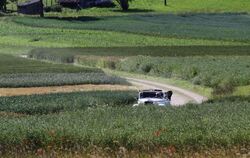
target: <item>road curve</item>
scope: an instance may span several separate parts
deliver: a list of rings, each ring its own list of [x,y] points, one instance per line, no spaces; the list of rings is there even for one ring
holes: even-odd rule
[[[184,105],[188,103],[195,103],[200,104],[208,99],[207,97],[203,96],[193,92],[174,86],[166,84],[160,83],[154,81],[150,81],[148,80],[131,78],[127,77],[127,81],[131,83],[131,84],[135,86],[139,89],[161,89],[166,91],[171,90],[173,91],[173,97],[172,95],[171,105],[178,106]]]

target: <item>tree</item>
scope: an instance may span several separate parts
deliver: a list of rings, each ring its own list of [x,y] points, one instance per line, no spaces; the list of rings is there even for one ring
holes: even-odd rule
[[[0,10],[6,12],[7,8],[6,6],[7,2],[6,0],[1,0],[0,3]]]
[[[120,5],[122,9],[122,10],[127,11],[129,8],[129,1],[132,1],[130,0],[117,0],[117,1]]]

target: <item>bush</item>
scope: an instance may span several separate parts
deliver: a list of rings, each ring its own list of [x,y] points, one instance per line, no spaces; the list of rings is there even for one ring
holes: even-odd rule
[[[228,95],[233,93],[235,89],[235,86],[232,80],[228,79],[225,79],[223,80],[217,85],[213,88],[213,95]]]
[[[161,57],[137,56],[135,57],[128,57],[120,61],[117,65],[117,69],[124,71],[133,72],[144,73],[157,76],[168,77],[173,77],[191,81],[192,83],[210,87],[215,88],[214,94],[227,93],[225,92],[232,93],[235,86],[239,86],[246,85],[250,84],[250,79],[249,62],[249,57],[244,57],[236,56],[232,57],[228,56],[226,57],[218,56],[220,57],[206,56],[180,57]]]
[[[51,5],[53,6],[48,6],[44,8],[44,11],[47,12],[62,12],[62,6],[58,5]]]

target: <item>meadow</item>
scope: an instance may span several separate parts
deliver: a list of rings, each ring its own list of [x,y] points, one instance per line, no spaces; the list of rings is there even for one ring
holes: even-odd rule
[[[85,84],[128,84],[125,80],[119,77],[109,75],[105,74],[102,70],[96,68],[92,68],[78,67],[72,65],[58,64],[31,60],[13,56],[0,54],[0,87],[23,87],[46,86],[66,85]]]
[[[35,96],[5,97],[0,97],[1,103],[0,124],[0,144],[1,154],[14,155],[17,153],[43,155],[47,152],[52,153],[62,152],[67,153],[85,154],[92,150],[106,152],[112,155],[118,155],[121,147],[126,151],[133,151],[140,154],[155,154],[160,150],[163,155],[168,156],[172,154],[181,155],[187,153],[206,151],[217,149],[227,150],[232,157],[237,153],[246,155],[249,148],[250,136],[249,97],[232,97],[225,99],[215,99],[201,105],[188,105],[181,107],[161,107],[149,106],[133,108],[131,106],[134,100],[135,92],[113,92],[106,91],[102,92],[91,92],[64,94],[55,94]],[[236,151],[231,152],[229,151],[236,147]]]

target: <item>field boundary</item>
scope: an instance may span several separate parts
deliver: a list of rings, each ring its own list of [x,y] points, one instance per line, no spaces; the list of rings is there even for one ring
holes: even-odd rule
[[[56,86],[38,87],[17,88],[0,88],[0,97],[11,96],[31,95],[40,94],[62,93],[76,92],[87,91],[104,91],[106,90],[117,91],[135,90],[135,88],[131,86],[123,85],[111,85],[107,84],[103,85],[103,84],[98,85],[92,84],[84,84],[80,85],[72,85]]]

